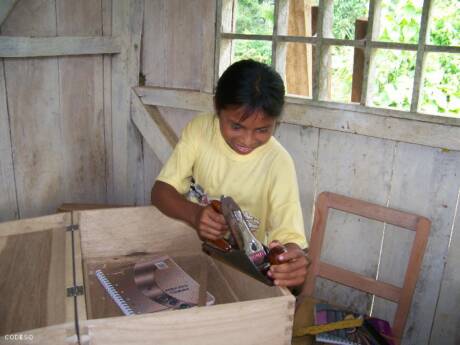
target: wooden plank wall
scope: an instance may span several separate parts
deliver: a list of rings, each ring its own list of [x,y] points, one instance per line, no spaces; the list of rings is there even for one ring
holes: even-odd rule
[[[103,95],[103,63],[102,56],[58,57],[59,89],[59,95],[62,135],[62,153],[64,168],[63,174],[65,181],[65,198],[75,200],[79,202],[105,202],[106,195],[105,157]],[[56,2],[57,36],[102,36],[102,9],[100,1],[87,0],[83,1],[61,0]]]
[[[145,85],[152,86],[197,90],[205,92],[213,92],[213,77],[215,22],[215,0],[184,1],[178,0],[146,0],[144,8],[143,35],[142,41],[141,72],[145,78]],[[147,143],[143,141],[142,146],[143,150],[144,172],[143,176],[144,186],[144,204],[150,204],[150,192],[155,179],[161,168],[161,163]],[[159,107],[160,112],[175,131],[178,136],[186,123],[198,113],[193,111]]]
[[[53,213],[59,205],[65,202],[84,203],[139,204],[137,190],[143,190],[142,171],[143,161],[139,134],[130,121],[130,87],[138,85],[140,46],[143,11],[143,0],[19,0],[0,27],[0,33],[4,36],[45,37],[89,37],[116,36],[121,44],[121,53],[113,55],[83,55],[35,58],[4,58],[0,65],[0,192],[2,196],[0,203],[0,221],[29,217]]]
[[[104,79],[102,56],[74,56],[74,57],[22,58],[3,60],[0,77],[1,147],[2,151],[1,168],[2,176],[0,186],[2,195],[7,195],[9,210],[2,205],[0,212],[0,220],[29,217],[52,213],[63,201],[100,203],[107,201],[105,142]],[[83,0],[20,0],[1,27],[1,34],[10,36],[101,36],[103,30],[101,1]]]
[[[408,344],[428,344],[432,328],[443,327],[451,333],[455,331],[458,318],[450,306],[450,312],[440,308],[436,309],[438,298],[442,301],[455,297],[459,287],[448,271],[444,272],[444,266],[455,267],[455,252],[459,250],[451,245],[448,253],[449,241],[458,200],[460,161],[460,152],[451,151],[333,131],[320,130],[316,165],[315,188],[317,192],[328,190],[427,216],[433,221],[431,233],[404,338]],[[329,222],[323,252],[324,259],[332,263],[347,263],[345,267],[370,276],[378,275],[380,280],[401,285],[404,271],[413,237],[409,231],[395,231],[394,227],[334,211]],[[322,280],[317,287],[317,295],[339,303],[346,304],[363,311],[370,310],[372,303],[374,315],[392,319],[394,306],[377,298],[374,302],[371,297]],[[433,324],[433,317],[448,312],[442,323]],[[446,294],[440,294],[441,282],[445,287]],[[458,341],[458,334],[457,339],[450,337],[452,345]],[[436,339],[431,342],[436,345]],[[289,137],[289,141],[296,140]]]
[[[59,149],[61,145],[59,97],[59,79],[57,59],[53,58],[31,59],[4,59],[4,82],[6,86],[7,104],[10,126],[13,165],[15,174],[17,200],[18,208],[17,213],[19,217],[35,216],[44,212],[52,205],[58,205],[59,195],[63,194],[63,174],[60,168],[61,153]],[[18,36],[56,36],[56,14],[54,1],[42,1],[38,2],[22,1],[17,3],[14,9],[1,27],[1,35]],[[36,204],[35,200],[42,200],[41,205]]]

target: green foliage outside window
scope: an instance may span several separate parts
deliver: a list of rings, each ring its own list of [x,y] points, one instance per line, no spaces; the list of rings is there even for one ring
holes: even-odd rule
[[[425,54],[420,105],[420,111],[432,114],[446,115],[460,117],[460,54]],[[374,106],[409,110],[415,65],[414,53],[395,50],[378,50],[375,56],[386,63],[375,63],[370,104]],[[381,0],[382,7],[378,40],[417,44],[419,35],[422,10],[422,0]],[[427,40],[428,44],[460,46],[460,0],[433,0]],[[236,32],[250,34],[271,34],[273,27],[273,18],[274,0],[238,0],[238,10],[236,26]],[[334,38],[354,39],[355,19],[367,16],[368,0],[334,0],[333,34]],[[334,100],[348,103],[351,93],[350,59],[349,54],[340,53],[346,47],[334,47],[334,62],[330,72],[334,81],[339,81],[341,85],[333,85],[335,93]],[[271,64],[271,42],[239,41],[234,47],[234,61],[246,58],[253,58],[266,63]]]
[[[249,34],[267,34],[271,35],[273,31],[274,13],[274,0],[238,0],[237,7],[236,33]],[[240,40],[234,46],[234,57],[233,61],[237,61],[250,58],[267,64],[271,64],[271,41],[254,41]]]
[[[423,82],[423,86],[421,104],[421,111],[427,113],[434,113],[460,117],[460,54],[433,54],[426,55]],[[431,21],[428,34],[428,44],[443,45],[460,46],[460,0],[434,0],[432,6],[431,17]]]
[[[367,18],[368,14],[368,6],[369,0],[335,0],[333,6],[333,25],[332,30],[334,38],[345,39],[354,39],[355,35],[355,20],[359,18]]]

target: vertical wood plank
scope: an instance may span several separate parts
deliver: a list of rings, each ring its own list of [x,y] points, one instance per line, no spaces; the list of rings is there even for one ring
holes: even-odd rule
[[[323,191],[329,191],[376,203],[385,206],[389,195],[391,176],[391,166],[393,159],[394,143],[390,141],[368,137],[325,130],[320,130],[318,158],[318,179],[317,194]],[[331,210],[326,231],[324,244],[322,252],[322,260],[368,276],[376,277],[383,227],[382,223],[343,213],[335,210]],[[364,312],[369,312],[372,301],[371,297],[365,294],[322,279],[318,281],[315,294],[319,297]]]
[[[214,81],[214,44],[217,1],[203,0],[191,2],[185,2],[177,0],[153,0],[145,2],[144,26],[141,73],[146,77],[146,85],[166,87],[186,88],[208,92],[212,92]],[[144,171],[143,175],[144,187],[144,203],[149,204],[151,187],[162,166],[160,162],[143,140]],[[168,108],[160,108],[163,117],[179,135],[185,125],[197,112]]]
[[[289,83],[289,73],[287,60],[288,56],[289,47],[291,43],[282,42],[278,40],[272,42],[272,65],[281,76],[285,82],[286,92],[287,94],[292,93]],[[291,7],[292,7],[289,0],[281,0],[276,2],[276,5],[274,9],[274,24],[273,32],[279,35],[287,35],[289,28]],[[292,62],[292,58],[290,62]]]
[[[104,99],[104,131],[105,153],[105,172],[106,194],[106,200],[114,200],[113,179],[113,153],[112,130],[112,56],[103,55],[102,59],[103,61],[104,87],[104,91],[103,95]],[[102,0],[102,34],[105,36],[112,36],[112,0]]]
[[[407,324],[403,343],[414,344],[428,344],[437,300],[439,294],[443,270],[456,207],[460,180],[458,176],[460,169],[460,152],[448,151],[412,144],[398,143],[393,171],[393,175],[389,206],[420,214],[431,219],[432,223],[430,236]],[[406,255],[408,239],[392,237],[390,232],[384,239],[381,263],[380,276],[383,281],[398,282]],[[388,313],[387,309],[376,300],[375,312],[381,315]],[[388,226],[388,233],[393,228]]]
[[[222,46],[221,37],[222,28],[223,10],[223,4],[222,0],[216,0],[216,14],[215,18],[216,22],[215,29],[215,38],[214,61],[213,82],[216,86],[219,76],[220,65],[221,55],[221,44]]]
[[[128,70],[129,92],[129,97],[131,100],[132,87],[139,85],[141,43],[143,26],[144,8],[144,0],[137,0],[130,5],[129,22],[128,32],[130,36],[131,46],[129,50]],[[135,197],[134,204],[138,205],[144,203],[144,182],[145,178],[143,172],[144,161],[142,151],[142,138],[130,119],[128,128],[130,141],[128,147],[128,156],[130,160],[128,170],[128,176],[132,176],[135,180],[134,181]]]
[[[312,82],[311,77],[311,53],[311,46],[306,44],[292,44],[288,44],[286,56],[286,75],[287,93],[305,96],[311,96],[311,86]],[[296,36],[311,36],[311,17],[310,19],[311,6],[304,0],[290,0],[289,11],[288,34]]]
[[[103,90],[103,73],[102,56],[58,57],[59,73],[59,95],[62,117],[63,169],[65,173],[65,200],[71,202],[102,203],[106,201],[105,160],[104,135]],[[71,0],[56,0],[57,18],[57,33],[61,36],[102,36],[102,10],[100,1],[86,0],[75,1]]]
[[[5,59],[6,86],[8,94],[8,106],[10,115],[11,137],[14,153],[14,161],[20,217],[29,217],[53,212],[60,203],[63,192],[64,178],[62,170],[61,137],[61,121],[59,113],[59,101],[57,60],[53,58],[41,59]],[[56,36],[56,23],[55,0],[43,0],[35,1],[25,0],[18,3],[2,26],[2,34],[17,36]]]
[[[272,33],[273,35],[272,39],[271,66],[276,69],[280,67],[277,61],[277,57],[279,56],[278,49],[278,26],[279,22],[280,6],[281,5],[279,1],[275,1],[274,6],[274,10],[273,29]],[[284,73],[280,74],[284,77]],[[280,70],[284,72],[284,70],[285,69]]]
[[[213,82],[214,40],[216,3],[211,0],[188,1],[172,0],[154,0],[146,3],[144,25],[142,72],[146,78],[146,85],[183,88],[212,92]]]
[[[364,63],[363,76],[361,88],[361,96],[360,105],[367,105],[369,102],[368,98],[368,94],[372,94],[372,91],[374,83],[368,83],[369,80],[373,80],[375,70],[371,64],[375,51],[372,49],[370,44],[366,44],[364,52]],[[369,8],[367,28],[366,36],[365,38],[367,43],[373,40],[379,31],[380,22],[381,2],[383,0],[376,0],[374,1],[369,1]]]
[[[354,48],[353,62],[352,85],[351,102],[360,102],[362,93],[363,73],[365,60],[364,56],[364,52],[363,48]],[[367,19],[355,19],[355,40],[362,39],[366,38],[367,24]]]
[[[319,130],[311,127],[306,128],[289,124],[280,124],[276,131],[275,136],[278,139],[291,155],[295,163],[301,203],[302,207],[304,221],[305,231],[308,240],[311,236],[311,230],[313,213],[313,207],[316,190],[316,171],[318,144]]]
[[[168,0],[165,7],[166,29],[166,55],[168,63],[165,73],[166,81],[167,85],[172,87],[187,88],[198,90],[200,86],[200,80],[197,66],[201,66],[201,61],[203,54],[203,43],[201,40],[201,13],[198,14],[201,9],[202,0],[198,4],[189,1],[185,2],[178,0]]]
[[[81,247],[81,237],[80,230],[78,230],[73,232],[73,245],[74,247],[73,258],[75,266],[75,285],[85,285],[84,278],[83,259]],[[87,320],[88,317],[87,312],[87,306],[90,302],[86,300],[85,295],[80,295],[76,297],[76,304],[78,319],[81,323],[82,320]],[[80,212],[76,211],[72,211],[72,224],[79,224]],[[80,326],[80,334],[84,333],[84,330]]]
[[[312,84],[312,94],[314,100],[325,100],[329,99],[329,85],[330,81],[329,74],[329,67],[330,59],[328,51],[329,51],[329,46],[323,45],[322,38],[325,37],[331,37],[333,14],[333,0],[319,0],[319,12],[316,24],[317,30],[318,43],[316,45],[313,60],[314,65],[313,68],[315,72]]]
[[[137,86],[139,74],[139,58],[143,11],[143,2],[136,0],[125,1],[121,0],[114,0],[112,4],[113,22],[112,31],[113,35],[124,37],[124,45],[122,53],[112,58],[112,115],[113,169],[112,173],[114,190],[113,200],[108,201],[112,203],[129,204],[135,204],[138,190],[139,177],[138,173],[142,170],[142,157],[140,137],[130,119],[130,107],[131,87]]]
[[[142,44],[143,44],[142,51],[141,73],[146,77],[146,85],[165,86],[168,84],[166,80],[167,59],[166,50],[166,27],[165,6],[167,6],[167,2],[160,0],[150,0],[145,2],[144,15],[143,21],[144,29]]]
[[[431,4],[431,0],[424,0],[423,3],[421,20],[419,33],[418,46],[416,58],[416,62],[415,69],[412,92],[412,96],[411,100],[410,109],[411,112],[417,112],[419,107],[420,99],[420,92],[422,85],[422,80],[423,68],[425,57],[425,47],[427,36],[427,32],[429,23],[429,19]]]
[[[0,222],[14,219],[19,217],[19,212],[17,202],[15,186],[14,169],[13,163],[9,120],[5,82],[5,76],[3,60],[1,58],[0,65],[0,158],[0,195],[3,195],[0,199]]]
[[[64,175],[61,170],[62,166],[60,126],[57,64],[55,59],[28,59],[24,61],[5,61],[6,75],[11,123],[12,144],[15,152],[14,159],[18,198],[19,210],[21,217],[30,217],[53,212],[61,202],[64,191]]]
[[[443,340],[443,344],[448,345],[454,345],[460,343],[460,315],[458,311],[460,308],[460,297],[459,293],[460,289],[460,258],[460,216],[458,211],[459,200],[457,199],[456,219],[454,225],[445,267],[442,282],[439,299],[437,305],[433,328],[430,339],[430,344],[435,344],[439,342],[439,338]]]
[[[237,5],[237,1],[231,0],[217,0],[217,26],[218,28],[216,44],[217,43],[215,59],[217,65],[215,69],[214,82],[217,83],[219,77],[231,63],[233,52],[233,40],[221,38],[220,33],[223,32],[235,32]]]
[[[215,56],[214,52],[215,48],[216,8],[216,1],[212,0],[204,0],[201,5],[201,37],[203,48],[203,52],[200,66],[201,70],[200,85],[200,91],[213,93],[214,88],[214,60]]]
[[[106,165],[105,169],[106,191],[106,201],[110,200],[114,200],[113,164],[113,153],[112,130],[112,74],[111,76],[112,68],[112,56],[103,56],[103,96],[104,102],[103,106],[104,112],[104,123],[105,159]],[[102,31],[104,36],[112,36],[112,0],[102,0]]]

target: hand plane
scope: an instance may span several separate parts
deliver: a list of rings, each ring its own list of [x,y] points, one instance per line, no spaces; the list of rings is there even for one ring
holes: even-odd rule
[[[271,264],[278,264],[277,260],[277,256],[287,250],[282,246],[278,246],[270,250],[259,241],[256,238],[251,231],[243,212],[235,201],[230,197],[222,197],[220,202],[215,200],[211,202],[213,209],[223,215],[230,230],[225,239],[221,239],[214,241],[208,241],[203,243],[203,251],[215,258],[224,262],[266,284],[272,286],[273,282],[266,274]]]

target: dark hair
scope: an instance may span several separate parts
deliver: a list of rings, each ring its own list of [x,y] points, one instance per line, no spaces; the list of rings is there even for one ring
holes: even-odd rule
[[[250,116],[257,110],[262,110],[267,116],[274,117],[279,117],[283,108],[285,91],[283,80],[280,76],[274,69],[267,65],[253,60],[241,60],[228,67],[219,79],[217,84],[215,96],[215,105],[217,113],[229,106],[241,106],[246,107],[243,116],[243,120]]]

